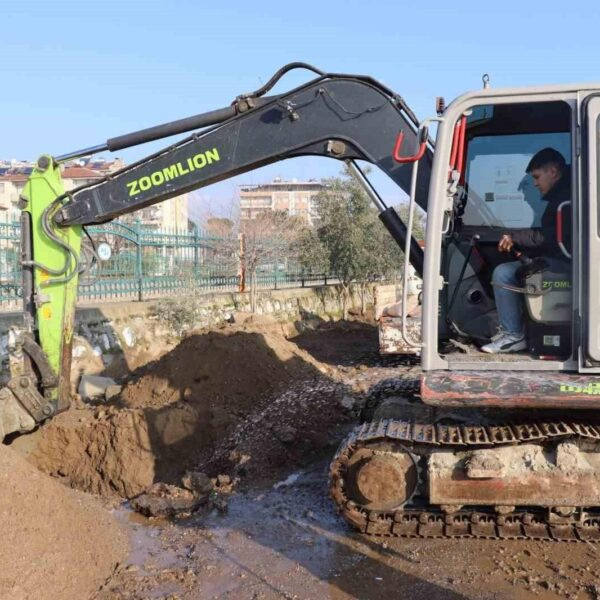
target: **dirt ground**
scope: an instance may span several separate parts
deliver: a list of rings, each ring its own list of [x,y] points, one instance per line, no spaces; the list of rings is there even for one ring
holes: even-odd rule
[[[97,500],[86,494],[68,489],[38,471],[10,448],[0,445],[0,522],[2,526],[0,549],[0,598],[15,600],[46,598],[66,599],[89,598],[112,573],[119,563],[127,559],[128,551],[127,528],[121,526]]]
[[[15,445],[37,468],[72,488],[99,495],[129,533],[132,550],[93,595],[94,600],[159,598],[164,600],[208,598],[275,599],[471,598],[476,599],[549,598],[600,599],[600,581],[596,575],[600,545],[541,542],[373,538],[356,534],[337,517],[327,496],[327,466],[339,442],[356,421],[370,390],[414,367],[402,362],[378,357],[376,326],[363,322],[321,323],[301,332],[261,317],[213,331],[194,332],[172,351],[130,374],[120,397],[108,404],[92,406],[80,402],[37,433],[36,443]],[[148,519],[132,511],[128,501],[158,481],[179,485],[186,469],[202,470],[215,481],[218,499],[185,518],[170,520]]]

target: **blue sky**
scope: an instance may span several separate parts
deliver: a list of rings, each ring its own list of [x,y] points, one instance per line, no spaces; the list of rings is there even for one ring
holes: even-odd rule
[[[435,95],[444,95],[448,101],[466,90],[481,86],[481,74],[489,72],[493,86],[600,80],[600,3],[587,0],[575,2],[540,1],[464,2],[340,1],[268,2],[142,1],[104,1],[3,2],[1,37],[3,84],[0,99],[0,158],[32,159],[43,152],[58,154],[104,142],[108,137],[228,105],[237,94],[258,88],[279,66],[298,59],[325,70],[373,75],[401,94],[421,118],[433,113]],[[276,177],[306,179],[339,173],[339,164],[326,159],[304,158],[276,164],[196,192],[192,210],[223,211],[240,183],[260,183]],[[161,146],[164,142],[117,153],[128,161],[142,157]],[[392,201],[402,194],[382,177],[375,178],[385,198]],[[299,75],[286,78],[275,91],[284,91],[309,76]]]

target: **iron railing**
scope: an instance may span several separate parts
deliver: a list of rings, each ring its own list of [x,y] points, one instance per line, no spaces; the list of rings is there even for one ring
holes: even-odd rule
[[[114,221],[106,224],[87,228],[95,244],[106,242],[112,247],[112,255],[108,261],[103,262],[100,271],[94,269],[79,282],[79,301],[141,300],[188,293],[239,291],[242,279],[242,270],[239,257],[235,252],[228,252],[227,247],[235,248],[235,242],[198,229],[187,232],[159,230],[137,222],[129,223]],[[0,310],[9,310],[19,305],[21,294],[21,273],[19,251],[20,223],[0,223]],[[257,288],[270,289],[328,284],[333,280],[327,274],[306,273],[294,258],[283,251],[271,256],[258,266],[255,277]],[[246,288],[251,284],[246,278]]]

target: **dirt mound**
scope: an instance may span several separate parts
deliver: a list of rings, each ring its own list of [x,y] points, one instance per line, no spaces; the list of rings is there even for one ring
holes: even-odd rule
[[[60,485],[35,469],[8,447],[0,445],[0,521],[2,525],[2,542],[0,546],[0,598],[23,599],[43,598],[61,600],[89,598],[110,575],[119,561],[123,560],[127,552],[126,538],[113,518],[94,499]]]
[[[200,456],[213,453],[238,424],[264,409],[274,397],[297,381],[323,378],[325,368],[284,336],[279,324],[259,321],[190,336],[160,359],[133,373],[118,399],[109,406],[89,407],[80,402],[65,414],[58,416],[43,429],[39,444],[29,458],[42,471],[60,477],[71,486],[103,495],[135,496],[155,482],[177,483],[185,470],[196,466]]]
[[[292,379],[314,374],[316,364],[311,357],[285,338],[281,332],[263,332],[245,327],[241,330],[235,327],[189,336],[170,352],[157,361],[150,363],[134,373],[132,381],[126,385],[121,395],[123,405],[130,408],[149,407],[161,407],[179,401],[196,402],[219,401],[235,407],[236,411],[250,409],[267,394],[282,388]]]
[[[378,363],[381,359],[379,353],[378,330],[376,324],[360,321],[343,321],[334,323],[324,323],[316,330],[307,330],[291,339],[300,348],[309,353],[320,362],[336,366],[354,366],[360,364],[369,364]]]
[[[38,469],[60,479],[72,487],[99,495],[117,495],[128,498],[138,494],[154,482],[156,466],[155,450],[151,438],[151,427],[142,411],[98,408],[94,413],[90,408],[80,405],[67,413],[60,415],[44,428],[38,445],[28,458]]]

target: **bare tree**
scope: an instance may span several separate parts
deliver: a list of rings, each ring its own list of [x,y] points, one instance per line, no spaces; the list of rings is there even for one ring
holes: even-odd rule
[[[257,272],[262,268],[277,273],[282,261],[290,258],[302,224],[300,218],[290,217],[282,212],[269,212],[265,211],[254,218],[240,221],[239,231],[242,237],[240,262],[250,283],[251,311],[256,311]]]
[[[285,212],[265,211],[250,219],[237,219],[227,234],[215,239],[211,244],[215,253],[225,264],[236,265],[240,284],[239,289],[244,292],[249,281],[251,310],[256,312],[256,297],[258,273],[262,270],[275,274],[279,269],[281,262],[290,258],[294,255],[297,239],[302,227],[302,221],[297,217],[289,217]]]
[[[210,235],[223,238],[231,236],[234,230],[234,226],[235,224],[233,220],[228,218],[209,216],[203,221],[203,230]]]

